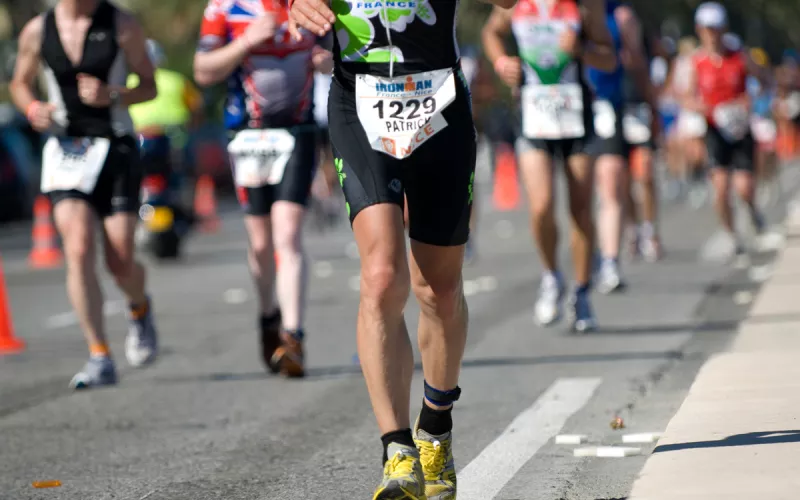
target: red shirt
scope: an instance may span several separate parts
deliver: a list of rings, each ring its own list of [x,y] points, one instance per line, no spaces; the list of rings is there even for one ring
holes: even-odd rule
[[[695,72],[698,92],[702,100],[708,108],[707,117],[708,121],[713,124],[713,111],[718,105],[726,103],[741,97],[746,94],[747,65],[743,52],[729,52],[721,56],[711,54],[700,49],[694,56],[692,60]]]

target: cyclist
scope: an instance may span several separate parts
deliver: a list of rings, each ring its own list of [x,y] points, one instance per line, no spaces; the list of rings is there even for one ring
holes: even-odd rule
[[[476,151],[476,137],[467,85],[460,67],[455,28],[458,0],[429,0],[369,3],[356,0],[333,0],[330,7],[317,0],[294,0],[291,8],[292,20],[318,37],[334,29],[335,72],[328,101],[331,142],[361,260],[360,306],[357,331],[359,356],[383,442],[383,480],[374,493],[373,499],[456,499],[456,481],[452,455],[452,405],[459,397],[458,378],[466,340],[467,309],[462,280],[464,249],[468,236]],[[413,354],[403,315],[411,286],[421,307],[418,336],[422,358],[425,400],[413,431],[409,424],[410,391],[413,372]],[[406,195],[411,255],[406,255],[403,209]],[[508,8],[515,0],[491,0]],[[310,37],[294,32],[297,40]]]
[[[571,302],[572,329],[586,332],[594,328],[595,322],[589,298],[593,255],[594,230],[592,198],[594,186],[593,171],[587,148],[594,131],[591,92],[584,77],[583,65],[590,65],[611,72],[617,65],[613,43],[606,24],[606,2],[581,2],[581,7],[575,0],[521,0],[512,11],[495,7],[483,31],[484,50],[501,79],[512,88],[522,87],[522,135],[517,142],[520,170],[529,198],[532,231],[539,250],[544,270],[534,317],[541,325],[551,325],[560,318],[565,286],[556,260],[558,236],[554,211],[554,160],[563,158],[570,197],[569,203],[572,220],[572,245],[576,286]],[[512,30],[519,48],[519,57],[511,57],[505,52],[504,38]]]
[[[236,134],[228,148],[234,159],[233,173],[239,200],[245,214],[244,218],[249,240],[248,260],[260,302],[259,322],[263,360],[270,371],[290,377],[304,377],[303,320],[306,298],[307,264],[302,245],[302,225],[316,164],[317,132],[312,109],[314,71],[331,72],[331,53],[319,47],[318,40],[311,36],[296,42],[288,33],[288,6],[284,0],[265,0],[259,3],[240,0],[211,0],[206,9],[200,32],[200,40],[194,63],[195,81],[205,86],[228,81],[228,94],[225,109],[225,126]],[[275,273],[275,254],[281,265]],[[276,294],[278,307],[273,303]]]
[[[102,231],[106,265],[130,305],[128,313],[130,323],[125,355],[132,366],[144,366],[154,361],[157,351],[157,337],[151,305],[145,291],[146,271],[134,258],[134,234],[138,219],[141,173],[133,127],[127,107],[157,96],[152,64],[148,58],[142,27],[135,18],[104,0],[61,0],[51,9],[28,22],[19,36],[19,51],[10,90],[15,106],[24,111],[35,130],[52,134],[44,147],[41,190],[52,200],[56,227],[63,241],[67,272],[67,291],[89,346],[90,358],[82,370],[74,376],[69,386],[76,389],[115,384],[117,380],[115,364],[111,357],[103,321],[103,296],[96,271],[95,234],[99,221]],[[44,65],[50,103],[36,101],[34,87],[40,64]],[[140,84],[134,88],[125,88],[129,70],[139,76]]]
[[[729,199],[729,191],[732,183],[747,208],[751,220],[757,232],[763,230],[763,221],[755,205],[755,187],[753,173],[755,158],[755,146],[749,124],[751,103],[745,86],[748,74],[746,58],[741,51],[733,51],[723,43],[723,34],[727,25],[727,10],[717,2],[707,2],[700,5],[696,11],[695,22],[702,47],[693,57],[688,89],[684,104],[686,108],[704,115],[708,125],[705,139],[711,168],[711,178],[715,193],[715,206],[723,227],[734,242],[734,251],[737,256],[744,253],[744,249],[735,232],[732,217],[732,209]]]

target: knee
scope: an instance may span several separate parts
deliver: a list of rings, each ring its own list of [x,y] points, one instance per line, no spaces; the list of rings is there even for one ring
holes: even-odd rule
[[[128,250],[127,249],[123,250],[113,249],[115,250],[107,250],[105,258],[107,268],[110,274],[118,279],[130,276],[133,270],[135,263],[132,249]]]
[[[78,232],[64,237],[64,253],[69,268],[82,269],[93,269],[95,262],[95,254],[94,241],[90,233],[86,232]]]
[[[422,278],[416,279],[413,285],[414,292],[420,305],[421,310],[425,313],[441,318],[451,318],[457,316],[460,312],[464,301],[462,275],[459,273],[453,276],[441,277],[428,281]]]
[[[272,240],[266,232],[262,233],[249,235],[249,243],[252,256],[256,261],[261,262],[274,258],[274,249]]]
[[[282,256],[291,257],[300,255],[302,251],[302,235],[300,227],[275,227],[273,234],[273,242],[275,251]]]
[[[361,294],[362,306],[373,310],[400,314],[404,308],[409,294],[410,284],[409,272],[405,263],[398,263],[394,264],[383,262],[378,263],[366,263],[362,266],[361,281]]]
[[[531,218],[538,221],[553,216],[553,199],[550,193],[543,193],[530,201],[530,214]]]

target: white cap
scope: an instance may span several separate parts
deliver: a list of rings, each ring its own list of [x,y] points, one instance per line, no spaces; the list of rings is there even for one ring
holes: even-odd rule
[[[726,27],[728,23],[728,18],[726,9],[720,4],[716,2],[705,2],[698,7],[695,16],[695,22],[698,26],[715,29],[721,29]]]

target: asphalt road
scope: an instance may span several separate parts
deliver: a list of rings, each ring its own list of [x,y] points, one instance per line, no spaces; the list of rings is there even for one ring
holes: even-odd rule
[[[300,382],[265,376],[256,347],[256,308],[245,264],[244,230],[238,213],[225,213],[220,234],[195,236],[183,263],[148,267],[163,349],[159,363],[146,370],[127,369],[121,352],[125,328],[120,297],[106,278],[103,285],[110,298],[106,320],[122,370],[117,388],[78,393],[67,391],[68,380],[86,359],[86,349],[66,299],[62,271],[28,271],[24,265],[25,228],[0,232],[16,332],[28,342],[28,350],[19,355],[0,357],[0,499],[128,499],[132,500],[277,499],[369,499],[380,474],[380,441],[354,351],[359,264],[346,226],[324,234],[309,231],[308,248],[314,263],[307,325],[309,376]],[[628,293],[611,297],[594,296],[601,330],[585,336],[569,334],[565,325],[545,330],[531,321],[539,271],[524,212],[493,213],[483,185],[477,262],[464,271],[471,315],[470,336],[461,381],[463,393],[454,413],[460,500],[587,500],[624,498],[645,458],[575,458],[572,446],[554,445],[555,434],[588,434],[591,444],[619,445],[623,432],[661,432],[674,412],[703,360],[726,342],[747,310],[748,293],[756,291],[762,266],[771,260],[772,251],[756,252],[749,270],[706,261],[716,247],[715,222],[708,208],[696,211],[678,204],[664,207],[662,222],[667,257],[659,264],[627,263]],[[792,192],[800,177],[794,170],[784,174],[783,191]],[[63,486],[51,489],[32,489],[31,481],[60,480]],[[769,208],[769,222],[779,223],[784,205],[782,200]],[[408,306],[409,330],[414,330],[417,307],[412,298]],[[617,432],[608,425],[616,415],[623,418],[628,428]],[[420,402],[422,381],[418,370],[414,398]],[[644,456],[653,445],[643,445]]]

